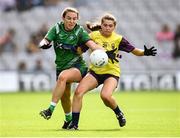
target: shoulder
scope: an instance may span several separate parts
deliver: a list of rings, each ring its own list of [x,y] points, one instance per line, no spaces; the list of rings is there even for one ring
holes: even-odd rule
[[[77,23],[74,29],[77,30],[81,30],[81,31],[85,30],[83,26],[78,24]]]
[[[50,27],[52,28],[56,28],[62,26],[62,23],[61,22],[57,22]]]
[[[98,31],[93,31],[89,34],[92,34],[97,35],[101,33]]]
[[[122,35],[115,32],[112,33],[114,34],[112,34],[114,38],[122,40],[123,36]]]
[[[88,35],[87,31],[84,29],[84,27],[78,24],[75,26],[75,27],[73,32],[77,35],[86,35],[84,34]]]
[[[96,37],[101,36],[100,32],[98,31],[92,31],[89,35],[92,37]]]
[[[57,33],[61,32],[60,31],[61,26],[60,28],[61,24],[62,23],[58,22],[51,26],[50,30],[49,28],[49,32],[53,33],[52,32],[57,34]]]

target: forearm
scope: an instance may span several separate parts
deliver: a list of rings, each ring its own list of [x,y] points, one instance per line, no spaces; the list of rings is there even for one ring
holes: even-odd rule
[[[134,48],[135,49],[131,52],[135,55],[138,56],[144,56],[144,50],[136,48]]]
[[[86,45],[92,50],[99,49],[103,49],[103,50],[105,49],[101,46],[95,43],[94,41],[90,40],[86,42]]]

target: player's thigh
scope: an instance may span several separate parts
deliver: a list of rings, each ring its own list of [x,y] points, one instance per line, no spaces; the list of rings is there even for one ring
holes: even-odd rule
[[[75,94],[82,94],[88,92],[88,91],[93,89],[97,87],[98,86],[98,82],[97,82],[96,78],[89,73],[80,81],[80,82],[76,89]]]
[[[101,91],[101,97],[107,97],[111,96],[114,90],[116,89],[118,82],[115,78],[111,77],[109,77],[109,78],[105,80]]]
[[[82,78],[80,70],[76,68],[71,68],[69,69],[64,70],[59,74],[59,78],[62,79],[64,79],[68,82],[79,82]]]

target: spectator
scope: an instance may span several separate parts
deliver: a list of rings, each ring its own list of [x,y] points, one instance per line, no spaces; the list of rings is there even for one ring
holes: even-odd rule
[[[174,60],[175,59],[180,57],[180,24],[178,24],[175,31],[174,40],[174,44],[173,55]]]
[[[25,61],[20,61],[18,65],[18,72],[19,72],[23,73],[27,71],[27,65]],[[26,90],[25,89],[25,85],[23,81],[21,79],[19,82],[19,89],[22,91]]]
[[[38,59],[37,58],[35,66],[34,71],[43,71],[43,69],[42,60]]]
[[[159,54],[157,55],[160,56],[163,60],[167,61],[166,60],[172,59],[173,43],[174,36],[174,32],[173,32],[168,24],[163,24],[165,25],[162,25],[161,31],[157,32],[156,35],[156,39],[158,43],[159,48],[158,49],[159,53],[158,51]]]
[[[35,34],[32,34],[30,37],[30,39],[28,43],[26,48],[26,52],[30,54],[39,52],[40,50],[38,47],[39,40],[38,42],[37,38]]]
[[[0,0],[0,11],[6,11],[6,12],[16,9],[16,1],[14,0]]]
[[[156,37],[157,41],[161,42],[164,41],[172,41],[174,37],[174,33],[171,31],[170,27],[166,24],[165,23],[162,27],[161,31],[159,32],[157,32]]]
[[[32,53],[36,53],[40,51],[39,46],[38,48],[39,43],[44,37],[46,34],[48,30],[48,28],[47,24],[43,24],[41,28],[36,32],[30,36],[30,39],[27,45],[26,49],[27,53],[31,54]]]
[[[19,72],[23,72],[27,70],[27,67],[25,61],[20,61],[22,62],[19,62],[18,66],[18,70]]]
[[[44,4],[44,0],[31,0],[31,3],[33,7],[38,6],[43,6]]]
[[[37,31],[36,35],[38,38],[38,45],[39,43],[45,36],[48,31],[48,29],[49,29],[47,24],[46,23],[42,24],[42,25],[38,31]]]
[[[0,37],[0,54],[5,52],[9,52],[16,53],[17,51],[17,46],[15,42],[14,43],[15,30],[12,28],[8,29],[8,30],[4,35]]]
[[[47,6],[55,6],[62,0],[44,0],[44,5]]]
[[[17,9],[19,12],[31,9],[32,7],[31,0],[16,0],[16,5]]]

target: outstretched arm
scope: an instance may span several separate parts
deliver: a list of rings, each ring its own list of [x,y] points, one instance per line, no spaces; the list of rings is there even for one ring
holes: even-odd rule
[[[132,53],[137,56],[155,56],[157,54],[157,50],[154,46],[148,49],[144,44],[144,50],[136,48],[135,47],[133,51],[132,49]]]
[[[144,44],[144,50],[137,48],[136,48],[131,44],[123,37],[122,40],[119,45],[119,49],[117,50],[125,51],[126,52],[130,52],[137,56],[155,56],[157,54],[157,50],[154,46],[148,49]]]
[[[95,43],[94,41],[90,40],[86,42],[86,45],[92,50],[100,49],[104,50],[105,49],[101,46]]]
[[[133,48],[135,49],[130,52],[137,56],[144,56],[144,50],[137,48]]]

